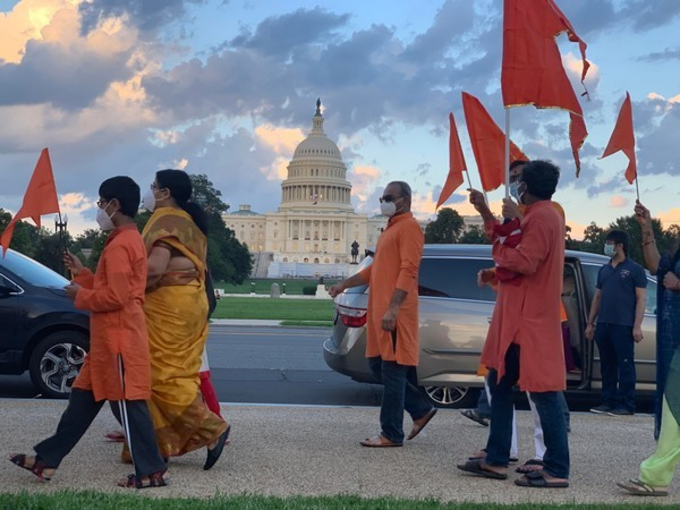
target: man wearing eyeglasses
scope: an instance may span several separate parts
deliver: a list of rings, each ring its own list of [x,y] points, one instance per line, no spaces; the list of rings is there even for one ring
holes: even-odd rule
[[[413,427],[406,439],[412,439],[423,429],[435,414],[436,410],[418,389],[416,369],[419,355],[418,326],[418,272],[423,250],[424,238],[421,228],[411,212],[411,188],[406,182],[395,181],[388,184],[380,200],[382,214],[389,218],[388,223],[378,240],[372,265],[329,289],[330,296],[335,297],[348,288],[368,284],[370,288],[367,318],[367,345],[366,354],[372,371],[383,384],[383,393],[380,416],[381,433],[360,442],[364,447],[400,447],[404,443],[403,419],[404,409],[413,418]]]

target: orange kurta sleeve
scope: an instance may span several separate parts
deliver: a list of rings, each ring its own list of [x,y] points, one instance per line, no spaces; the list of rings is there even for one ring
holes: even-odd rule
[[[358,273],[357,273],[363,281],[367,284],[369,285],[372,272],[372,269],[373,265],[369,265],[369,266],[365,268]]]
[[[418,277],[419,267],[423,252],[424,236],[419,226],[415,223],[413,228],[404,229],[399,238],[400,265],[399,272],[395,288],[407,292],[412,290]]]
[[[77,284],[86,289],[92,289],[94,285],[94,275],[90,269],[85,268],[81,273],[73,278],[73,282]]]
[[[131,258],[123,245],[111,245],[106,254],[106,277],[108,286],[96,289],[83,288],[77,294],[75,301],[76,308],[87,310],[98,313],[120,310],[129,302],[131,293],[129,284],[133,273],[130,263]]]

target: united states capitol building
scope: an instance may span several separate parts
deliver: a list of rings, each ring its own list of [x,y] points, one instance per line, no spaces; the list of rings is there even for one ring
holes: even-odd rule
[[[250,205],[242,204],[237,210],[223,216],[225,223],[235,234],[238,240],[246,244],[254,258],[252,277],[282,278],[287,277],[347,277],[350,273],[351,252],[354,241],[360,246],[358,260],[362,260],[365,248],[373,248],[387,222],[386,216],[355,213],[351,203],[352,184],[347,180],[347,170],[337,146],[324,132],[320,101],[317,101],[316,112],[312,119],[312,129],[308,137],[298,145],[287,168],[287,178],[281,183],[281,201],[278,211],[261,214],[251,210]],[[429,221],[420,222],[423,230]]]
[[[387,218],[380,215],[372,216],[356,213],[351,204],[352,185],[347,179],[347,169],[336,144],[326,136],[323,127],[324,120],[318,100],[316,113],[312,119],[312,130],[307,138],[298,145],[287,168],[287,178],[281,183],[281,201],[278,211],[261,214],[251,210],[250,205],[240,205],[238,211],[223,215],[225,222],[239,240],[247,245],[255,260],[253,276],[274,278],[287,277],[347,277],[350,268],[352,244],[356,241],[360,247],[359,261],[363,257],[364,249],[375,245]]]

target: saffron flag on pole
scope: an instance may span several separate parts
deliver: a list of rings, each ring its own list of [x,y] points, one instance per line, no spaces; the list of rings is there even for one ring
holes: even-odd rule
[[[637,177],[637,168],[635,150],[635,141],[633,125],[632,108],[630,96],[627,91],[626,98],[621,107],[613,132],[601,159],[617,152],[621,151],[629,158],[629,163],[624,176],[631,185]]]
[[[482,183],[483,190],[488,192],[496,189],[504,183],[505,167],[505,135],[492,118],[478,99],[470,94],[463,91],[462,96],[463,107],[470,140]],[[511,162],[517,160],[528,160],[527,156],[510,140],[510,156]]]
[[[578,43],[582,61],[581,83],[583,83],[590,65],[586,59],[586,44],[575,32],[570,22],[552,0],[504,0],[503,31],[503,49],[501,79],[503,101],[505,108],[532,105],[538,108],[559,108],[570,112],[569,137],[578,177],[580,170],[580,161],[578,153],[588,134],[583,116],[582,108],[565,72],[556,39],[561,33],[566,33],[570,41]]]
[[[455,121],[452,112],[449,115],[450,130],[449,145],[449,172],[446,181],[442,190],[435,209],[438,209],[453,193],[464,181],[463,174],[467,169]]]
[[[34,170],[23,200],[22,206],[12,219],[0,237],[0,244],[3,250],[3,259],[9,247],[16,222],[23,218],[31,218],[39,229],[41,225],[41,215],[60,212],[57,194],[48,149],[44,148]]]

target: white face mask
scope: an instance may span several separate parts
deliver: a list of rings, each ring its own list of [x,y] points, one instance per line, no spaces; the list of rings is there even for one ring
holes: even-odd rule
[[[150,212],[154,212],[156,205],[156,200],[154,195],[153,190],[150,189],[144,196],[143,199],[143,205],[145,209],[146,209]]]
[[[519,182],[516,181],[509,184],[509,192],[512,197],[518,202],[520,201],[519,186]]]
[[[604,247],[604,254],[609,257],[612,258],[614,257],[616,253],[614,244],[605,244]]]
[[[111,218],[115,213],[115,212],[109,216],[107,212],[106,213],[106,208],[102,209],[103,208],[98,208],[96,215],[96,220],[100,227],[104,231],[110,231],[116,228]]]
[[[404,199],[402,197],[394,201],[388,202],[383,202],[380,204],[381,214],[388,217],[391,217],[395,215],[397,211],[397,207],[396,203]]]

